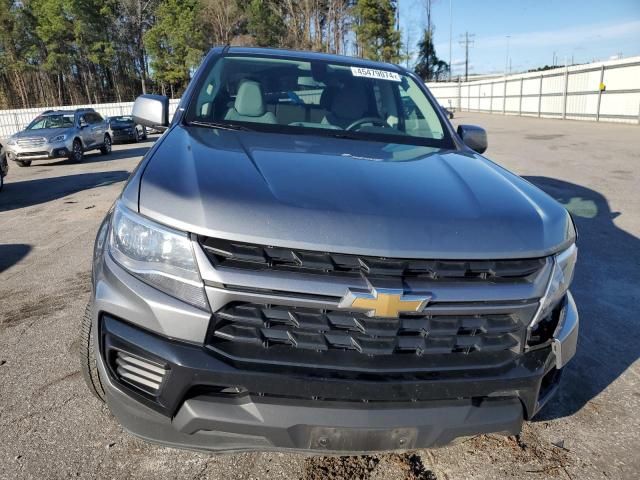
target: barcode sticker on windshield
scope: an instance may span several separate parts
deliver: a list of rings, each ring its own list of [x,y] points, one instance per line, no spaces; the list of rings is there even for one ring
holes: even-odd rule
[[[400,82],[401,79],[398,73],[392,72],[361,67],[355,67],[351,66],[352,76],[371,78]]]

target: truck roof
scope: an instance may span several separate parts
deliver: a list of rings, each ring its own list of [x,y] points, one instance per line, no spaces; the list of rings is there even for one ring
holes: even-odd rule
[[[346,63],[357,66],[390,70],[404,73],[406,70],[401,66],[390,63],[370,60],[356,57],[326,53],[276,48],[248,47],[241,47],[231,46],[229,47],[213,47],[219,52],[225,50],[225,53],[231,54],[276,56],[298,60],[318,60],[339,63]]]

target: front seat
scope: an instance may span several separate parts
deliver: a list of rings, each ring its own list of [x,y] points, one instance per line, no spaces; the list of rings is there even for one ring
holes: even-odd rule
[[[367,97],[364,89],[355,87],[355,85],[351,85],[344,88],[335,90],[330,96],[330,110],[325,117],[322,123],[328,123],[345,129],[355,121],[365,117],[368,109]]]
[[[276,118],[272,112],[266,111],[261,87],[259,83],[254,81],[245,80],[240,84],[233,107],[229,109],[225,116],[225,120],[273,124],[277,123]]]

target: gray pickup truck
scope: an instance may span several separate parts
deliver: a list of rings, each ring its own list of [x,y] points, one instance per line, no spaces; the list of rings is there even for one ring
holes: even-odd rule
[[[97,149],[103,154],[111,153],[112,140],[108,130],[108,125],[99,113],[90,108],[84,108],[73,110],[51,110],[45,111],[34,119],[25,129],[11,136],[6,143],[6,157],[22,167],[30,166],[32,161],[54,159],[67,158],[75,162],[81,162],[86,151]]]
[[[170,124],[167,97],[145,95],[137,99],[132,113],[136,123],[167,130],[144,157],[100,227],[95,244],[92,295],[83,320],[82,371],[92,392],[107,405],[127,430],[147,440],[184,448],[221,451],[285,449],[319,453],[351,453],[413,449],[447,444],[455,439],[486,432],[518,434],[524,420],[532,418],[554,394],[565,366],[577,350],[578,314],[569,290],[577,255],[575,225],[564,207],[531,184],[480,155],[488,145],[482,128],[462,125],[455,131],[422,81],[403,67],[341,56],[291,51],[229,47],[212,49],[186,90]]]

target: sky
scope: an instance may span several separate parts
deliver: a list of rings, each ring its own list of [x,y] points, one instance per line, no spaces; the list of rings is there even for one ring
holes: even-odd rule
[[[452,54],[453,76],[464,73],[464,48],[458,43],[464,33],[474,34],[474,42],[469,51],[469,74],[504,73],[507,65],[507,41],[508,45],[510,72],[517,72],[552,64],[555,54],[557,66],[566,62],[585,63],[595,60],[605,60],[620,54],[624,57],[640,55],[640,0],[436,0],[432,0],[432,22],[435,26],[435,46],[438,57],[449,62],[449,24],[452,17]],[[406,42],[408,32],[413,51],[426,25],[425,0],[399,0],[400,22],[403,43]],[[450,1],[452,6],[452,16],[450,16]]]

